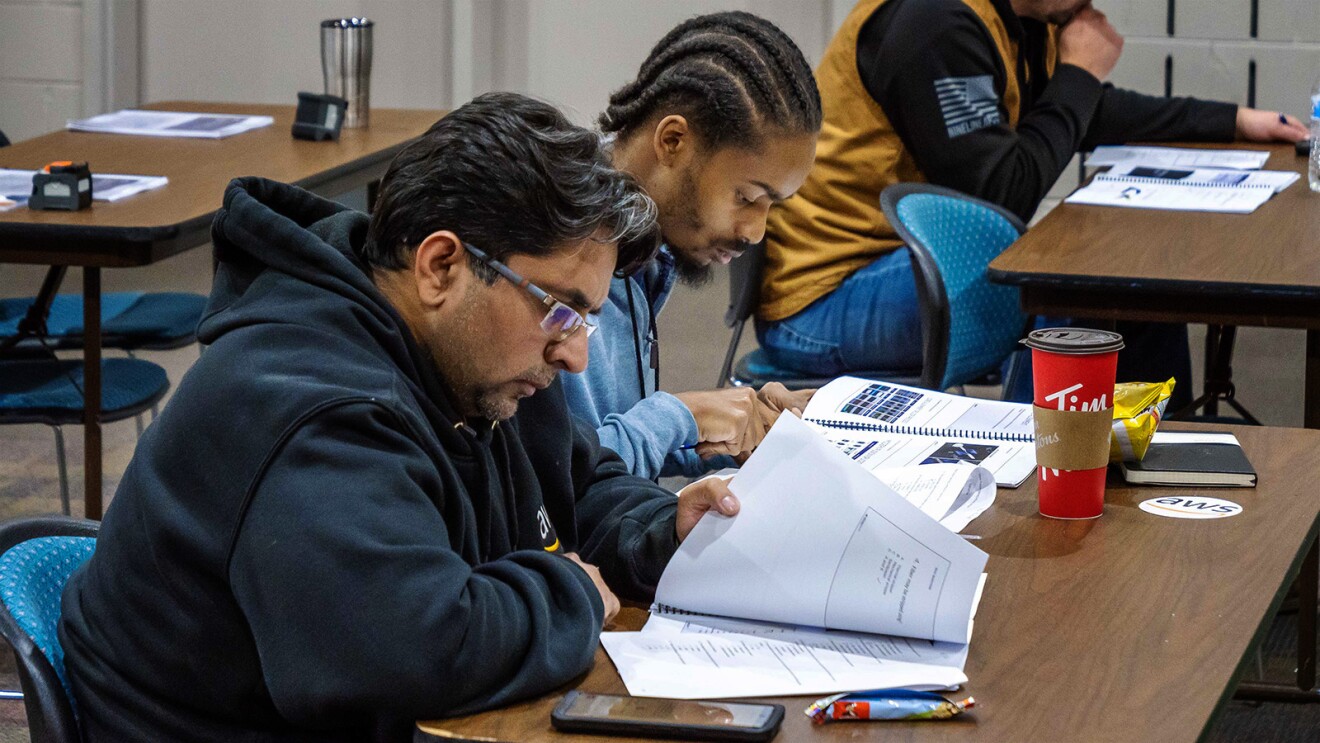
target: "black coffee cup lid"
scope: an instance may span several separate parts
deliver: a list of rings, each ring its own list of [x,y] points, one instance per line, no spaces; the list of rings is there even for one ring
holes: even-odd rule
[[[1031,348],[1058,354],[1086,355],[1112,352],[1122,349],[1124,345],[1122,335],[1115,332],[1083,328],[1046,328],[1032,331],[1028,336],[1020,342]]]

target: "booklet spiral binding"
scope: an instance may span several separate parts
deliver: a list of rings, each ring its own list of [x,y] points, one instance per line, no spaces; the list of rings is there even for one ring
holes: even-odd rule
[[[968,438],[999,441],[1034,442],[1034,435],[967,429],[945,429],[920,426],[891,426],[812,418],[806,418],[807,422],[838,429],[875,431],[880,432],[933,437]]]
[[[1240,182],[1234,183],[1206,181],[1190,181],[1137,176],[1113,176],[1106,174],[1102,174],[1095,179],[1108,182],[1135,183],[1170,186],[1213,187],[1213,188],[1260,189],[1274,190],[1277,186],[1267,183],[1253,183]]]

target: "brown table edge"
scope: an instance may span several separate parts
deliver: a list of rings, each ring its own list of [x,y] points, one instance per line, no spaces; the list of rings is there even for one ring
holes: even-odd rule
[[[1255,651],[1263,643],[1272,623],[1291,588],[1300,574],[1302,565],[1309,551],[1320,537],[1320,511],[1312,523],[1307,537],[1301,545],[1273,598],[1254,635],[1248,644],[1243,656],[1224,689],[1220,693],[1219,699],[1199,734],[1196,740],[1201,741],[1206,740],[1206,735],[1222,715],[1228,701],[1232,699],[1237,688]]]
[[[45,241],[57,241],[61,252],[68,255],[67,260],[52,261],[51,251],[22,249],[0,252],[0,263],[29,263],[33,264],[114,267],[130,267],[147,265],[178,254],[208,241],[210,226],[220,205],[216,210],[179,223],[147,227],[99,227],[90,225],[58,226],[43,224],[0,222],[0,242],[20,242],[37,245]],[[413,138],[368,154],[361,158],[296,181],[292,184],[323,196],[337,195],[367,182],[380,179],[397,153],[412,142]]]

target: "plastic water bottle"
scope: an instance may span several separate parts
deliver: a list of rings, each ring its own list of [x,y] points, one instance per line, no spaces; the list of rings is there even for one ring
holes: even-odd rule
[[[1310,148],[1308,174],[1308,181],[1310,189],[1314,192],[1320,192],[1320,79],[1318,79],[1311,95],[1310,142]]]

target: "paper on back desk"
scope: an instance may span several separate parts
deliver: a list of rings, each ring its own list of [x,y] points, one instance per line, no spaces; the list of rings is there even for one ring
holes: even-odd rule
[[[655,602],[682,610],[764,621],[894,635],[949,642],[967,642],[974,601],[987,556],[895,493],[792,414],[782,415],[730,486],[743,505],[736,518],[707,514],[691,532],[665,570],[658,587]]]

